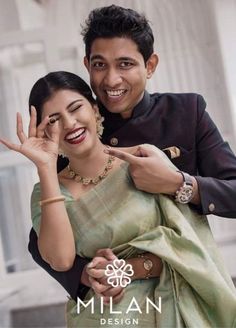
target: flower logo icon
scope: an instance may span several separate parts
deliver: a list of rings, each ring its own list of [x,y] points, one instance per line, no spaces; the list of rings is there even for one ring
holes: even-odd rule
[[[132,277],[134,273],[134,272],[131,264],[126,264],[125,260],[121,259],[117,259],[112,262],[113,263],[106,266],[105,275],[108,277],[107,282],[114,287],[121,286],[121,287],[125,287],[132,282],[130,277]]]

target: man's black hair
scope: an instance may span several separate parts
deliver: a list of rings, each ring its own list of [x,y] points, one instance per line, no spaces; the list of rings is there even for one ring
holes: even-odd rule
[[[133,10],[114,5],[104,7],[95,9],[91,11],[86,21],[81,34],[82,34],[85,45],[86,58],[89,60],[91,51],[92,43],[98,38],[107,38],[122,37],[131,39],[137,46],[138,51],[142,54],[145,64],[153,52],[153,48],[154,38],[152,30],[145,16]]]

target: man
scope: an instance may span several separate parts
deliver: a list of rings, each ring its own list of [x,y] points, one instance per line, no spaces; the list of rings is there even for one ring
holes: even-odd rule
[[[91,85],[97,97],[100,111],[105,118],[104,127],[103,142],[112,146],[130,146],[138,144],[147,143],[155,145],[166,152],[180,171],[177,179],[173,179],[167,166],[156,154],[143,145],[137,154],[128,155],[113,150],[113,154],[126,160],[130,163],[130,171],[136,187],[147,192],[168,194],[173,196],[177,202],[188,203],[201,213],[230,217],[236,217],[236,159],[228,145],[222,138],[215,125],[205,111],[205,100],[198,94],[162,94],[156,93],[152,95],[145,91],[146,82],[153,74],[158,63],[158,57],[153,51],[153,44],[154,40],[152,31],[145,17],[130,9],[126,9],[114,5],[91,11],[83,32],[86,54],[84,61],[90,76]],[[43,261],[38,251],[36,234],[31,229],[29,249],[35,261],[60,282],[75,300],[78,294],[81,299],[88,290],[86,286],[91,286],[99,294],[103,293],[106,297],[111,296],[118,302],[123,294],[122,288],[107,288],[107,282],[103,277],[104,267],[115,257],[111,250],[99,250],[96,256],[87,267],[89,260],[76,257],[73,267],[68,272],[54,272],[47,263]]]

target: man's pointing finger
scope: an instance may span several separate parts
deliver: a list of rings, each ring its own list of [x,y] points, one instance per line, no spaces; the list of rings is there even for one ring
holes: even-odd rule
[[[136,156],[126,152],[116,149],[112,148],[114,149],[107,148],[109,149],[105,149],[104,152],[108,154],[116,157],[129,163],[130,164],[137,164],[139,160],[139,157]]]

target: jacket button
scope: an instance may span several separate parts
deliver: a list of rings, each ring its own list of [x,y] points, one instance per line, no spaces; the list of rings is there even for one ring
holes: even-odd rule
[[[110,139],[110,143],[112,146],[116,146],[118,143],[118,139],[114,137]]]
[[[213,212],[215,209],[215,205],[212,203],[210,203],[208,208],[210,212]]]

